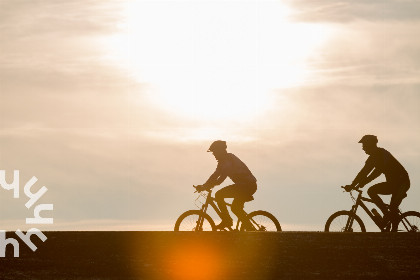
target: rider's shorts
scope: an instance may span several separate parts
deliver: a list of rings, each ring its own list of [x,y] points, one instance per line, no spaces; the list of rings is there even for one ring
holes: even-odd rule
[[[249,201],[253,200],[253,195],[256,191],[257,190],[257,186],[256,182],[247,182],[245,183],[238,183],[228,186],[230,188],[235,191],[236,194],[235,197],[244,201]]]

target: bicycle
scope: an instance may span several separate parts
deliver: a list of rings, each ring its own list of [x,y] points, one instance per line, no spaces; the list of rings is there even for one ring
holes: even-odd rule
[[[212,195],[212,189],[198,193],[200,193],[196,201],[199,201],[200,198],[205,200],[201,207],[201,208],[197,205],[200,210],[189,210],[180,215],[175,224],[174,231],[216,231],[216,226],[214,221],[207,212],[209,205],[213,208],[217,215],[221,218],[221,211],[215,202],[215,198]],[[281,227],[280,224],[274,215],[266,211],[258,210],[247,214],[247,217],[253,226],[252,231],[263,231],[261,232],[272,231],[281,231]],[[251,231],[249,228],[244,227],[242,221],[238,220],[235,228],[229,227],[222,230],[229,231]],[[231,202],[226,204],[231,208]],[[249,201],[254,200],[251,197]]]
[[[361,218],[356,213],[359,207],[360,206],[374,222],[382,232],[396,231],[399,232],[419,232],[420,228],[420,213],[415,211],[410,211],[403,213],[398,207],[398,215],[393,219],[384,219],[374,207],[371,212],[364,202],[375,203],[369,198],[363,197],[361,189],[354,189],[356,190],[350,190],[349,193],[354,203],[350,211],[344,210],[336,212],[329,217],[325,225],[325,232],[366,232],[366,228]],[[353,197],[353,191],[357,191],[358,193],[357,198]],[[402,199],[406,197],[406,193],[402,198]],[[389,205],[387,205],[387,206],[389,210]]]

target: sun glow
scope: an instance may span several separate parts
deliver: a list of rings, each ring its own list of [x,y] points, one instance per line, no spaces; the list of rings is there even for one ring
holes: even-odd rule
[[[170,248],[169,254],[162,259],[162,265],[168,272],[169,279],[180,280],[213,280],[227,278],[227,272],[223,265],[225,261],[225,255],[220,249],[196,240],[191,240]]]
[[[306,61],[326,39],[330,33],[324,26],[295,23],[287,19],[291,11],[276,1],[219,1],[131,1],[126,11],[126,32],[117,35],[109,41],[109,45],[120,61],[121,65],[126,65],[134,79],[147,86],[150,100],[155,106],[173,114],[202,121],[217,120],[235,121],[249,119],[262,115],[274,105],[277,111],[288,104],[277,104],[275,99],[279,89],[303,85],[311,75]]]

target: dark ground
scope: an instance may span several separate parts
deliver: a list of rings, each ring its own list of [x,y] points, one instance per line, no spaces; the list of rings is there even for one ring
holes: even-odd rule
[[[412,233],[335,233],[299,232],[265,233],[215,232],[202,233],[178,232],[45,232],[48,239],[44,244],[34,236],[33,240],[39,249],[35,252],[30,251],[21,241],[20,258],[13,258],[11,246],[7,251],[8,258],[0,258],[0,279],[172,279],[199,280],[222,279],[236,280],[263,279],[420,279],[420,234]],[[7,237],[15,237],[14,233],[8,233]]]

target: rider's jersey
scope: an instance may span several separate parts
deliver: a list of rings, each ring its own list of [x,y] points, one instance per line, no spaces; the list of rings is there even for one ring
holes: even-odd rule
[[[218,161],[218,164],[216,170],[220,174],[225,175],[231,179],[235,184],[242,183],[255,183],[257,180],[245,164],[237,157],[231,153],[227,153],[226,157]]]
[[[366,161],[366,167],[374,168],[384,174],[388,182],[397,182],[408,181],[409,177],[407,172],[403,166],[398,162],[392,154],[383,148],[378,148],[375,152],[370,155]]]

